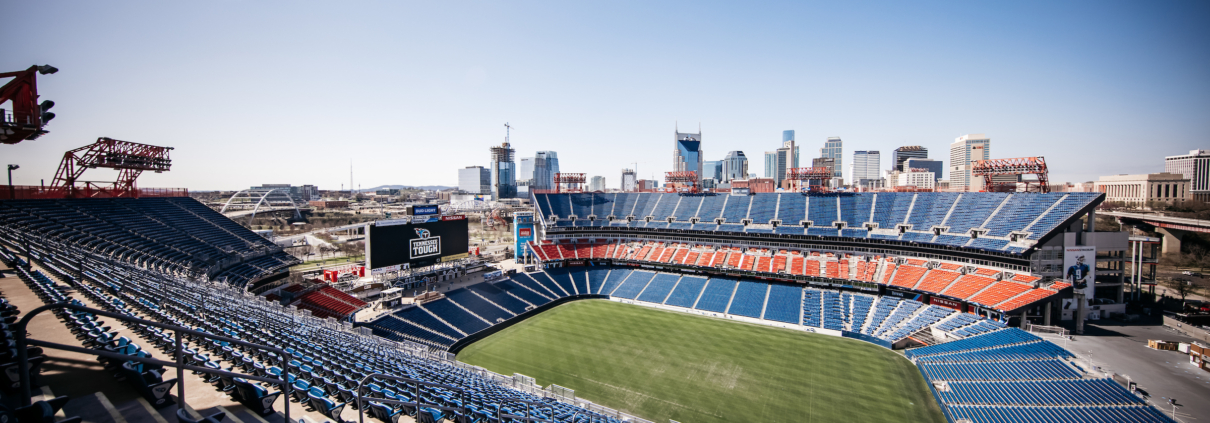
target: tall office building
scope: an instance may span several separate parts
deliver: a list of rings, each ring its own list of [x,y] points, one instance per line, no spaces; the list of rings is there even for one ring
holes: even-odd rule
[[[794,130],[784,130],[782,140],[783,146],[785,146],[787,142],[795,142],[793,150],[793,161],[794,165],[789,167],[799,167],[800,159],[799,151],[798,147],[796,143],[795,132]]]
[[[589,188],[592,191],[605,191],[605,177],[601,176],[593,176],[590,181]]]
[[[519,170],[516,176],[516,181],[518,186],[529,186],[533,184],[534,170],[534,157],[526,157],[519,160]]]
[[[850,165],[850,171],[853,185],[870,188],[880,183],[879,173],[880,169],[880,151],[855,151],[853,161]]]
[[[842,158],[843,152],[843,144],[841,138],[837,137],[829,137],[821,151],[820,157],[834,160],[833,161],[833,179],[843,179],[843,162]]]
[[[775,178],[777,174],[777,151],[768,151],[763,154],[764,160],[764,165],[763,176],[766,178]]]
[[[490,148],[490,161],[491,193],[493,201],[506,198],[515,198],[517,193],[516,178],[517,169],[514,160],[515,151],[507,140],[499,146]]]
[[[703,172],[701,176],[702,180],[708,179],[721,180],[722,166],[723,161],[707,161],[703,162]]]
[[[1166,156],[1165,161],[1165,173],[1180,174],[1190,180],[1189,189],[1192,200],[1205,202],[1210,200],[1210,150],[1192,150],[1188,155]]]
[[[990,139],[984,134],[969,134],[958,137],[950,146],[950,189],[956,191],[980,191],[984,189],[983,178],[972,177],[971,170],[974,163],[980,160],[990,159]]]
[[[623,169],[620,179],[621,182],[620,187],[621,191],[626,192],[634,192],[637,188],[637,178],[635,170],[631,169]]]
[[[903,172],[908,172],[912,169],[926,169],[934,174],[934,179],[943,179],[943,174],[944,166],[942,161],[938,160],[922,158],[910,158],[905,160],[903,166]]]
[[[468,194],[483,195],[491,194],[491,178],[489,169],[479,166],[470,166],[458,170],[459,180],[458,190]]]
[[[673,171],[692,171],[697,173],[699,181],[702,179],[703,169],[703,162],[701,144],[701,135],[699,129],[699,133],[680,133],[678,129],[675,133],[674,146]]]
[[[894,150],[892,154],[892,170],[903,172],[907,171],[904,167],[904,162],[911,158],[928,159],[928,150],[921,146],[902,146]],[[940,177],[940,173],[936,176]]]
[[[725,157],[722,162],[722,170],[721,181],[726,182],[736,179],[746,179],[748,172],[748,160],[742,151],[731,151]]]
[[[554,175],[560,172],[557,153],[553,151],[537,151],[533,161],[533,179],[530,185],[531,189],[539,189],[543,190],[554,189]]]

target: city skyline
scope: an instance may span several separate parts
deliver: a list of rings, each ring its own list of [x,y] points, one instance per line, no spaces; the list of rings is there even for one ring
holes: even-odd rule
[[[35,63],[55,65],[61,72],[39,79],[39,94],[58,103],[46,137],[1,149],[4,162],[19,164],[13,183],[31,185],[52,179],[62,153],[102,137],[174,147],[172,172],[144,175],[141,186],[236,189],[268,180],[339,189],[349,170],[325,163],[353,161],[358,185],[456,185],[457,169],[486,164],[480,152],[504,140],[503,122],[515,124],[511,143],[523,157],[544,150],[559,151],[563,171],[612,176],[636,162],[642,180],[672,170],[665,147],[667,129],[676,123],[708,132],[704,160],[722,160],[725,151],[743,151],[755,162],[749,172],[762,174],[760,154],[773,149],[783,129],[794,128],[805,166],[829,136],[841,136],[849,152],[919,145],[940,153],[961,134],[985,133],[996,140],[995,158],[1045,155],[1055,182],[1091,181],[1104,174],[1162,172],[1163,158],[1206,147],[1210,110],[1210,29],[1201,24],[1210,14],[1207,3],[1021,3],[996,5],[883,3],[869,9],[826,4],[705,5],[686,12],[686,4],[618,5],[545,4],[464,8],[439,4],[307,7],[283,9],[269,4],[247,5],[239,14],[203,5],[115,3],[111,4],[20,2],[4,4],[5,14],[22,17],[0,28],[2,38],[17,40],[0,59],[0,70],[21,70]],[[679,31],[666,25],[666,17],[685,16],[719,29],[708,34]],[[1144,141],[1156,156],[1147,160],[1110,152],[1136,149]],[[668,52],[698,58],[690,68],[674,66]],[[955,22],[980,22],[980,29],[956,37]],[[458,17],[460,28],[439,26],[437,17]],[[97,21],[107,22],[108,31],[88,30]],[[576,17],[596,16],[588,25]]]

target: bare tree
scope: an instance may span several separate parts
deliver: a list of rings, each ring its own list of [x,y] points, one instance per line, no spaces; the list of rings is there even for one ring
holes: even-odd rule
[[[1181,310],[1184,310],[1186,298],[1194,290],[1194,286],[1191,281],[1179,278],[1173,280],[1173,288],[1177,295],[1179,295],[1181,300]]]

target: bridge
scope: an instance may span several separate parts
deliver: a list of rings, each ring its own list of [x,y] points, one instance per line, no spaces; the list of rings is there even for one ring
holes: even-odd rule
[[[234,219],[242,216],[246,216],[259,213],[263,213],[279,211],[294,211],[295,207],[263,207],[258,210],[242,210],[228,211],[221,213],[229,218]]]
[[[1164,254],[1180,252],[1181,242],[1184,236],[1190,232],[1210,233],[1210,220],[1205,220],[1173,217],[1156,214],[1137,213],[1106,211],[1096,212],[1102,215],[1115,217],[1118,222],[1125,226],[1135,226],[1147,228],[1153,228],[1157,232],[1163,235],[1161,250]]]

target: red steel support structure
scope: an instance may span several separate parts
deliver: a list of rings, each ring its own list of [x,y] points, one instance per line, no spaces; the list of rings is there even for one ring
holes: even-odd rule
[[[35,65],[23,71],[0,73],[0,78],[15,78],[0,87],[0,144],[14,144],[27,140],[33,140],[47,133],[42,127],[55,116],[48,110],[54,106],[54,102],[48,100],[38,104],[36,77],[39,73],[45,75],[54,73],[59,70],[49,65]],[[12,104],[11,116],[2,106],[10,100]]]
[[[804,167],[800,168],[791,168],[787,170],[787,179],[793,181],[795,186],[794,190],[802,190],[805,181],[812,191],[822,191],[826,190],[823,183],[831,179],[831,171],[826,167]],[[810,187],[810,181],[819,181],[820,184]]]
[[[699,186],[697,174],[695,171],[674,171],[672,172],[666,172],[665,182],[671,192],[677,192],[675,188],[670,185],[674,183],[688,185],[688,189],[687,192],[694,193],[699,193]]]
[[[566,192],[582,192],[582,187],[580,186],[586,182],[586,177],[584,173],[556,173],[554,176],[555,193]],[[570,185],[566,189],[562,188],[564,184]]]
[[[1033,157],[981,160],[976,162],[972,167],[972,176],[983,176],[985,190],[991,192],[1002,192],[1017,191],[1017,182],[996,184],[993,180],[993,176],[1006,175],[1026,175],[1031,174],[1036,175],[1037,181],[1031,181],[1022,179],[1020,183],[1025,185],[1025,192],[1035,191],[1042,193],[1049,193],[1048,169],[1043,156]],[[1036,185],[1036,189],[1030,189]]]
[[[66,198],[79,198],[84,196],[105,197],[138,197],[140,193],[136,185],[136,180],[144,170],[158,173],[170,170],[171,164],[169,152],[173,147],[163,147],[117,140],[101,137],[96,143],[65,152],[52,184],[52,188],[66,190]],[[91,168],[106,168],[119,170],[118,180],[108,185],[100,185],[94,182],[79,180],[84,171]]]

